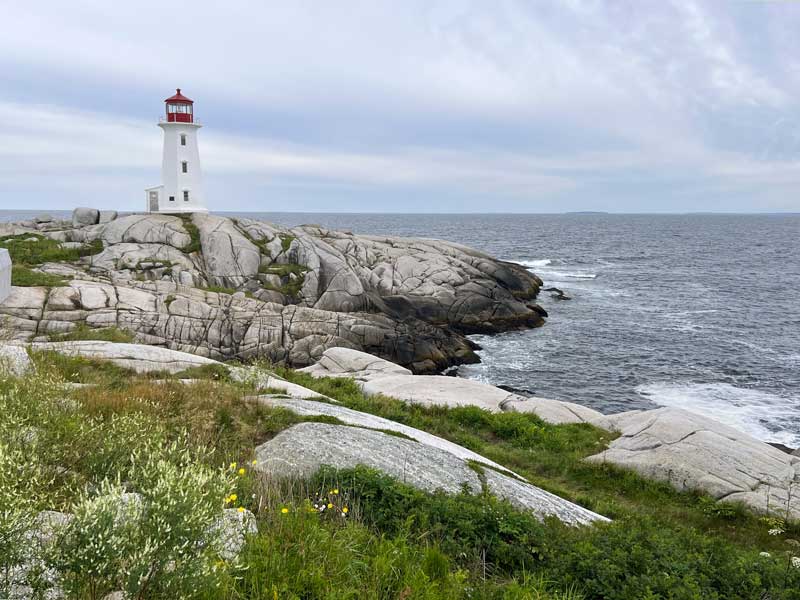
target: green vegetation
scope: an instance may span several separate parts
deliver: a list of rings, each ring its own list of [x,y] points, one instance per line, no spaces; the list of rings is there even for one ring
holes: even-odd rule
[[[49,262],[76,262],[82,257],[96,254],[102,251],[103,247],[101,240],[96,240],[79,248],[65,248],[57,241],[39,234],[24,234],[20,235],[0,237],[0,246],[7,249],[12,260],[12,285],[23,287],[41,286],[48,287],[63,286],[66,282],[65,278],[37,271],[31,268]]]
[[[12,270],[11,285],[21,287],[57,287],[65,285],[67,281],[65,278],[55,275],[33,270],[23,265],[12,264]]]
[[[134,335],[130,332],[115,327],[97,328],[92,328],[81,322],[76,328],[69,332],[61,334],[53,334],[49,336],[51,341],[68,341],[91,340],[105,341],[121,343],[130,343],[134,341]]]
[[[239,230],[245,238],[258,247],[261,254],[271,257],[271,253],[268,247],[268,242],[265,238],[256,239],[246,230],[240,227]],[[234,219],[233,222],[238,226],[239,221]]]
[[[299,295],[305,280],[305,274],[310,270],[306,265],[293,264],[272,264],[266,267],[261,267],[258,272],[262,273],[280,276],[283,282],[282,285],[278,287],[264,283],[264,288],[277,291],[289,297],[295,298]]]
[[[184,228],[190,236],[191,240],[189,245],[181,250],[186,254],[191,254],[202,250],[199,231],[196,225],[192,221],[190,215],[180,215]]]
[[[21,235],[0,237],[0,247],[5,247],[9,252],[13,263],[30,267],[39,265],[48,262],[74,262],[85,256],[97,254],[103,250],[103,244],[99,239],[87,244],[80,248],[65,248],[57,241],[39,234],[23,234]]]
[[[38,510],[63,510],[77,515],[41,559],[59,575],[69,597],[99,599],[112,590],[125,590],[131,598],[292,599],[330,598],[525,599],[800,599],[800,568],[793,568],[788,558],[800,553],[791,540],[800,536],[799,525],[759,517],[699,495],[684,494],[604,465],[584,465],[579,459],[604,447],[610,435],[586,425],[553,426],[527,414],[491,414],[472,408],[423,408],[384,398],[365,398],[351,380],[313,380],[289,370],[281,374],[353,407],[422,428],[472,448],[549,488],[616,519],[613,523],[573,528],[553,520],[541,521],[489,496],[426,494],[370,469],[322,470],[310,481],[263,481],[251,473],[254,447],[301,420],[336,422],[328,418],[307,418],[248,399],[254,391],[249,384],[231,382],[225,369],[204,367],[169,376],[141,376],[110,364],[46,353],[33,353],[37,375],[23,379],[0,379],[0,597],[7,591],[9,569],[31,551],[21,540]],[[254,512],[260,533],[249,537],[237,561],[224,557],[213,543],[201,543],[223,508],[241,507]],[[140,493],[140,504],[124,504],[124,492]],[[65,381],[97,384],[72,390],[63,387]],[[201,381],[181,384],[182,376]]]
[[[288,252],[289,248],[296,238],[296,237],[289,234],[278,234],[281,240],[282,252],[284,253]]]
[[[196,288],[201,289],[205,291],[211,292],[231,295],[237,292],[236,288],[232,288],[221,286],[211,285],[213,286],[201,287]]]

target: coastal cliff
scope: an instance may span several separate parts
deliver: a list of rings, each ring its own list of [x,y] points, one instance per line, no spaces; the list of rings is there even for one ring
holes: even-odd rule
[[[142,214],[125,216],[78,208],[69,222],[46,217],[0,226],[0,242],[17,249],[19,267],[31,275],[24,284],[18,280],[0,310],[19,341],[39,340],[80,327],[117,327],[133,333],[139,341],[220,359],[262,359],[299,367],[315,363],[327,348],[344,347],[364,351],[408,367],[415,373],[434,373],[453,365],[478,361],[468,334],[540,326],[546,313],[535,303],[542,281],[523,267],[501,261],[464,246],[438,240],[366,236],[309,225],[288,229],[260,221],[207,215],[178,216]]]

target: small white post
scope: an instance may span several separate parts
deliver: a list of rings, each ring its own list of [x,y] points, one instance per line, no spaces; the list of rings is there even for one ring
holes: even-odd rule
[[[12,262],[8,250],[0,247],[0,304],[11,294],[11,284]]]

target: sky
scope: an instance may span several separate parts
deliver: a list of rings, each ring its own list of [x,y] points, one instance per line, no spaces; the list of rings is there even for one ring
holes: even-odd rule
[[[800,201],[800,0],[423,0],[163,1],[0,0],[0,209],[69,209],[77,205],[143,211],[146,187],[159,184],[162,134],[156,124],[176,86],[194,100],[207,200],[213,211],[388,212],[799,212]]]

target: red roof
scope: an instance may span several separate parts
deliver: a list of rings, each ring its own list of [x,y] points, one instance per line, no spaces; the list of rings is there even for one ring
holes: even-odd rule
[[[182,103],[193,104],[193,100],[186,97],[181,94],[181,88],[176,88],[176,94],[166,99],[165,102],[176,103]]]

